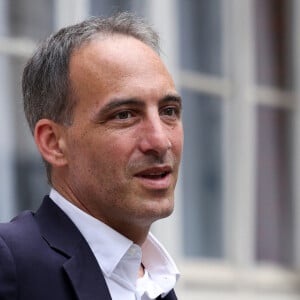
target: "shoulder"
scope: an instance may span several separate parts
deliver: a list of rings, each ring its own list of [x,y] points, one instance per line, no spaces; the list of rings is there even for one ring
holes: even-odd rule
[[[7,243],[8,246],[20,245],[23,243],[28,243],[28,240],[30,240],[38,230],[36,223],[34,220],[33,213],[29,211],[25,211],[7,223],[0,223],[0,238]]]
[[[43,243],[38,226],[35,220],[32,212],[27,211],[23,212],[8,223],[0,223],[0,259],[4,260],[4,262],[9,262],[8,254],[12,257],[16,264],[22,257],[30,257],[36,255],[36,249],[37,245],[41,245]],[[0,261],[0,265],[4,263]]]
[[[15,299],[16,299],[16,290],[17,285],[16,274],[16,269],[13,257],[9,249],[3,239],[0,236],[0,266],[1,264],[0,273],[0,298],[4,300]]]
[[[15,256],[16,249],[25,248],[21,246],[24,242],[26,238],[30,235],[30,230],[33,228],[32,215],[30,212],[25,212],[20,215],[8,223],[4,223],[0,224],[0,289],[0,298],[4,300],[13,299],[17,299],[17,266]]]
[[[33,259],[39,257],[39,250],[45,247],[45,242],[42,237],[40,231],[39,227],[34,216],[34,212],[26,211],[20,214],[8,223],[4,223],[0,224],[0,237],[2,244],[2,248],[4,244],[8,248],[15,260],[17,262],[26,264],[28,260],[24,259],[25,257]],[[0,249],[1,252],[3,249]]]

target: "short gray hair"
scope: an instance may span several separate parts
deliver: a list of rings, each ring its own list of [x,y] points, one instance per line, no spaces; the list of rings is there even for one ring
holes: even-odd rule
[[[41,119],[45,118],[64,125],[72,125],[73,112],[76,102],[76,97],[73,96],[69,78],[69,62],[74,50],[78,49],[86,43],[100,36],[107,37],[117,34],[133,37],[141,41],[159,53],[159,36],[144,20],[128,12],[121,12],[108,17],[92,17],[80,23],[63,28],[52,35],[41,44],[27,63],[24,69],[22,80],[22,84],[24,107],[25,114],[31,131],[33,134],[37,122]],[[50,166],[46,163],[48,178],[50,183]]]

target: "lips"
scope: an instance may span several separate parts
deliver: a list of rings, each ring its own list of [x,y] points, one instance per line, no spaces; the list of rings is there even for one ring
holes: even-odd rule
[[[134,177],[138,179],[146,188],[155,189],[165,189],[169,187],[171,183],[171,178],[172,168],[169,166],[165,166],[161,167],[154,167],[142,170],[135,174]]]
[[[146,169],[134,175],[137,177],[140,177],[152,179],[158,179],[163,178],[172,172],[172,168],[168,166],[164,166],[166,167],[158,167]]]

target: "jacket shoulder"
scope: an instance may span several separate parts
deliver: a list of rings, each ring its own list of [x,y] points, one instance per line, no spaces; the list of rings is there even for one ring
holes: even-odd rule
[[[0,224],[0,300],[26,300],[55,299],[59,300],[66,299],[75,299],[74,292],[66,275],[62,266],[66,262],[66,257],[60,253],[52,249],[44,238],[41,232],[40,225],[37,221],[37,214],[27,211],[19,215],[10,222]]]
[[[1,265],[0,272],[0,299],[7,300],[12,300],[17,298],[17,292],[16,285],[17,287],[16,272],[16,267],[11,253],[9,248],[7,246],[3,239],[0,236],[0,267]]]
[[[0,224],[0,290],[0,299],[6,300],[10,300],[17,299],[17,269],[18,267],[16,262],[14,253],[16,249],[25,248],[21,246],[25,241],[33,227],[32,213],[28,212],[24,212],[10,222]]]
[[[25,211],[20,214],[9,222],[7,223],[0,223],[0,236],[7,244],[13,248],[18,245],[19,246],[23,244],[23,243],[27,244],[30,239],[34,236],[34,234],[38,233],[38,229],[33,217],[33,213],[29,211]]]

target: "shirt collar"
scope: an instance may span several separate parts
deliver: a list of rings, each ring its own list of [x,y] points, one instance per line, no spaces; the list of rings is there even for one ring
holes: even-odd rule
[[[179,271],[175,263],[171,257],[163,246],[154,236],[150,231],[145,242],[142,246],[142,260],[143,264],[148,272],[150,278],[153,283],[153,288],[149,289],[147,293],[150,297],[155,298],[162,293],[162,296],[164,296],[175,287],[175,285],[180,276]],[[148,292],[152,290],[152,295]]]
[[[55,190],[51,189],[49,196],[66,214],[76,226],[86,240],[95,256],[103,272],[108,276],[110,276],[122,258],[133,244],[134,243],[110,227],[77,207],[67,200]]]

